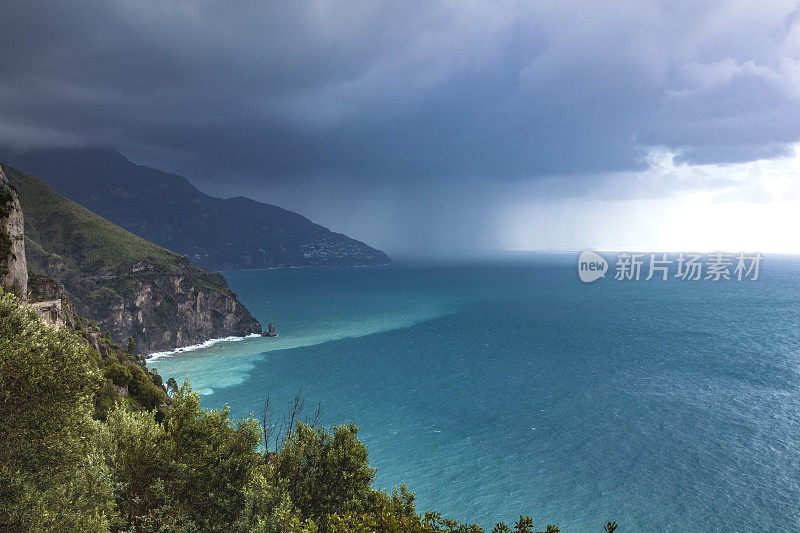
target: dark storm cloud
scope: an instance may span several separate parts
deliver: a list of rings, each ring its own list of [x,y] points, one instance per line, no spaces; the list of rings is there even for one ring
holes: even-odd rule
[[[650,146],[667,146],[692,162],[740,161],[779,154],[800,137],[798,10],[794,3],[665,2],[544,2],[533,5],[515,2],[214,2],[119,1],[45,2],[4,2],[0,38],[0,136],[7,142],[49,144],[112,144],[124,151],[192,173],[211,167],[242,179],[298,179],[323,171],[361,180],[411,180],[447,177],[518,179],[547,174],[582,174],[641,167]]]

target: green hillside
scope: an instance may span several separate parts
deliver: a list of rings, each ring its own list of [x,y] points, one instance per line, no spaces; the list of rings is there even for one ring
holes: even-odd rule
[[[186,272],[211,278],[216,276],[194,265],[186,258],[152,243],[127,231],[60,195],[39,179],[3,165],[6,175],[18,191],[26,223],[25,232],[26,241],[32,241],[31,251],[35,255],[43,252],[64,257],[66,269],[78,270],[84,275],[95,275],[110,271],[117,273],[128,272],[134,264],[146,263],[163,272]],[[230,291],[225,285],[217,284],[216,288],[230,295]],[[34,257],[40,265],[44,258]]]
[[[120,345],[131,336],[144,351],[166,349],[228,335],[244,335],[261,332],[260,326],[229,288],[222,275],[199,268],[186,258],[158,246],[127,231],[60,195],[39,179],[4,165],[4,172],[18,192],[25,220],[25,244],[29,270],[46,274],[63,283],[78,313],[96,322]]]

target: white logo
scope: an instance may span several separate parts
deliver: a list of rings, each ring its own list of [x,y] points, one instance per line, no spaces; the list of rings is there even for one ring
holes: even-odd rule
[[[586,283],[592,282],[604,276],[608,268],[608,263],[602,256],[590,250],[584,250],[580,255],[578,261],[578,273],[581,280]]]

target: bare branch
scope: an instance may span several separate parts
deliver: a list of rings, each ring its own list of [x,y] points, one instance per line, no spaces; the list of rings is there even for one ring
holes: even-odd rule
[[[275,425],[273,422],[273,414],[270,405],[270,394],[267,393],[262,410],[261,425],[262,424],[265,452],[269,452],[269,442],[275,430]]]
[[[322,414],[322,406],[321,402],[319,402],[315,411],[311,419],[306,419],[306,423],[312,428],[316,428],[319,426]]]
[[[318,403],[312,417],[301,418],[305,406],[302,397],[302,389],[300,389],[293,399],[287,402],[287,409],[281,416],[280,421],[275,419],[275,414],[272,410],[270,393],[267,394],[263,405],[260,422],[263,430],[265,451],[268,457],[271,453],[279,453],[294,434],[297,424],[301,421],[314,429],[320,425],[322,414],[322,403]],[[272,444],[274,452],[270,452],[270,444]]]

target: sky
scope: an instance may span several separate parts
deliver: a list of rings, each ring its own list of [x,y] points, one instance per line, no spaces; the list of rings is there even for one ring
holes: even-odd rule
[[[92,0],[72,1],[4,0],[0,38],[0,142],[20,146],[113,146],[135,162],[184,175],[202,190],[219,197],[243,195],[300,212],[315,221],[397,255],[478,256],[505,250],[566,249],[710,250],[800,252],[800,53],[800,3],[793,1],[505,1],[451,0],[346,2],[337,0],[249,1]]]

